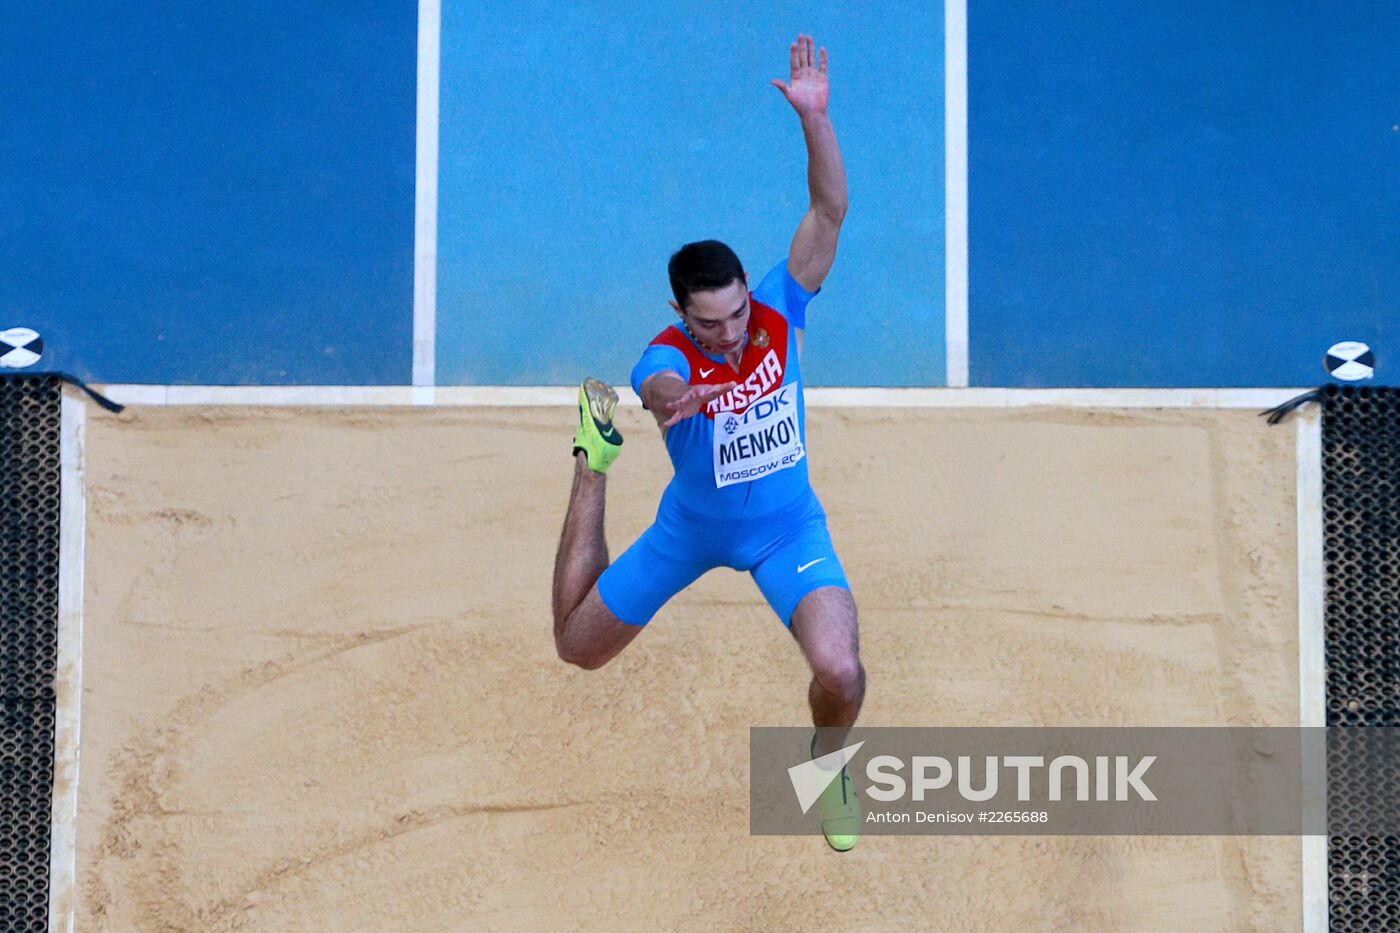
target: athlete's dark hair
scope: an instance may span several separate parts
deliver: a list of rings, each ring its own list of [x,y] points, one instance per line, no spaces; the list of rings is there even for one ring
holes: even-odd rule
[[[668,266],[669,279],[677,304],[684,310],[692,292],[725,288],[735,281],[744,279],[744,271],[739,259],[732,249],[724,243],[713,239],[686,244],[671,256]]]

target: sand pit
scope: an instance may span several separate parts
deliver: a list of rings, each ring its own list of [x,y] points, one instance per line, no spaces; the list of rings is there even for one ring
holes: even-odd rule
[[[79,930],[447,930],[473,928],[815,928],[836,913],[849,928],[1165,930],[1292,929],[1302,923],[1298,838],[873,838],[838,856],[816,838],[752,838],[747,833],[747,728],[805,722],[805,665],[747,576],[716,571],[668,606],[616,663],[590,674],[559,663],[550,636],[548,579],[569,485],[569,412],[562,409],[134,409],[119,417],[91,411],[86,431],[88,522],[78,843]],[[813,409],[808,416],[813,479],[860,606],[869,689],[863,725],[1294,725],[1298,715],[1294,434],[1243,411],[1173,411]],[[610,480],[608,534],[615,555],[649,522],[669,468],[648,416],[633,408],[619,419],[629,442]]]

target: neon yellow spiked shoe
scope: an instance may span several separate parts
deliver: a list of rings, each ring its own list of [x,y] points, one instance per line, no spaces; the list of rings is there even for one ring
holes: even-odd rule
[[[620,451],[624,439],[611,422],[618,402],[618,396],[611,387],[597,379],[590,377],[581,384],[579,392],[579,425],[575,433],[573,451],[575,455],[582,450],[586,455],[589,468],[598,473],[605,473]]]
[[[857,844],[863,815],[863,811],[847,767],[843,765],[838,776],[829,783],[818,799],[818,807],[823,833],[831,848],[839,852],[849,851]],[[814,734],[810,748],[814,758],[816,738]]]

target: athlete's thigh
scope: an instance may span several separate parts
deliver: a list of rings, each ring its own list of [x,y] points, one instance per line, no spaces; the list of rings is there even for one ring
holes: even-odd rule
[[[812,591],[804,596],[794,612],[791,630],[804,655],[815,670],[838,670],[855,666],[859,659],[859,645],[857,612],[853,597],[848,589],[836,586],[826,586]]]
[[[561,657],[587,668],[599,667],[609,661],[625,648],[642,630],[642,626],[628,625],[611,612],[601,599],[596,583],[582,601],[572,612],[565,624],[557,647]]]
[[[699,548],[690,545],[684,532],[657,523],[648,528],[638,540],[604,571],[593,590],[610,613],[624,624],[639,628],[646,625],[662,605],[713,566]]]
[[[785,625],[792,626],[795,613],[808,595],[827,587],[849,591],[849,585],[826,526],[824,515],[818,510],[790,533],[782,537],[779,544],[750,570],[751,574],[771,607]]]

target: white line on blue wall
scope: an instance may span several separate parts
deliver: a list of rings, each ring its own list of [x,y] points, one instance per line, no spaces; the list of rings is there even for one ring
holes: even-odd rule
[[[945,333],[946,379],[948,387],[966,387],[969,381],[968,307],[969,303],[967,64],[967,0],[945,0]]]
[[[412,382],[415,387],[431,387],[435,380],[436,280],[438,189],[440,51],[441,0],[420,0],[418,15],[414,261]],[[431,390],[418,392],[418,402],[431,401]]]

